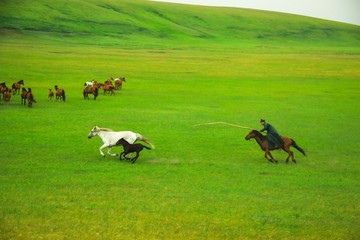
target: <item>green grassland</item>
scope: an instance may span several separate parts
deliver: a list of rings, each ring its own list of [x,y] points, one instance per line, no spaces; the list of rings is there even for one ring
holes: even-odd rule
[[[10,103],[0,102],[1,133],[0,142],[0,239],[325,239],[356,239],[360,230],[359,140],[360,100],[360,28],[356,26],[292,15],[241,9],[200,7],[142,1],[40,1],[0,1],[0,82],[12,83],[24,78],[25,87],[31,87],[37,101],[31,109],[21,105],[19,96],[13,96]],[[87,135],[94,125],[120,130],[132,130],[148,137],[157,146],[153,151],[144,150],[137,162],[133,165],[108,156],[102,158],[97,149],[103,144],[98,137],[88,140]],[[306,158],[294,149],[298,164],[285,164],[286,153],[278,151],[273,153],[279,164],[267,162],[255,141],[244,141],[248,130],[223,125],[193,126],[200,123],[223,121],[259,129],[259,118],[265,118],[283,134],[293,138],[308,153]],[[100,94],[96,101],[82,99],[83,82],[94,79],[101,81],[122,75],[127,77],[122,89],[112,96]],[[55,85],[66,90],[66,103],[47,100],[47,91]],[[120,153],[121,147],[112,151]]]

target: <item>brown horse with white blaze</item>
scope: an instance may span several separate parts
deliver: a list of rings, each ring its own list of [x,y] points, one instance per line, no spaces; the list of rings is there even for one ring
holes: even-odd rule
[[[269,146],[267,138],[258,131],[256,130],[252,130],[249,134],[245,136],[245,140],[249,140],[253,138],[256,140],[260,147],[265,153],[265,158],[269,161],[273,163],[277,163],[278,161],[274,159],[270,151],[278,149],[282,149],[289,154],[286,160],[286,163],[288,163],[290,157],[295,164],[297,162],[296,161],[294,157],[294,154],[290,149],[291,146],[295,148],[299,151],[305,156],[306,156],[306,154],[304,150],[298,146],[294,140],[286,136],[282,136],[283,142],[284,140],[284,145],[280,147],[274,148],[269,148]],[[269,156],[270,158],[267,157]]]

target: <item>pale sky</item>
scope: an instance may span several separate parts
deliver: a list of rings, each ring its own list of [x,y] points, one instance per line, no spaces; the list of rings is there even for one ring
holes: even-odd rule
[[[348,23],[355,24],[360,26],[360,0],[156,0],[154,1],[171,2],[190,4],[212,6],[221,6],[234,7],[258,9],[302,15]]]

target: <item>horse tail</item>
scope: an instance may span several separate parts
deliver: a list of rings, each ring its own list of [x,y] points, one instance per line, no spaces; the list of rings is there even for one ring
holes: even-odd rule
[[[149,150],[150,150],[152,149],[148,147],[143,145],[143,147]]]
[[[65,103],[66,96],[65,95],[65,91],[63,89],[62,94],[63,100]]]
[[[155,147],[147,138],[140,134],[136,133],[137,137],[137,140],[139,140],[144,142],[150,145],[151,147],[151,149],[155,149]]]
[[[292,146],[302,153],[305,157],[306,155],[306,154],[304,150],[296,144],[296,142],[292,139],[290,140],[292,141],[291,146]]]

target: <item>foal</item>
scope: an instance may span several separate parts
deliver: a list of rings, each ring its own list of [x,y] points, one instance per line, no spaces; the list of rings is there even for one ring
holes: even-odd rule
[[[150,150],[152,149],[148,147],[141,144],[131,144],[128,142],[123,138],[121,138],[121,139],[117,141],[116,146],[121,145],[123,146],[124,150],[125,151],[120,154],[120,160],[126,159],[131,161],[132,163],[136,163],[135,162],[139,156],[139,152],[143,150],[143,148],[145,148]],[[126,158],[126,155],[133,152],[136,152],[136,156],[133,158]]]
[[[54,92],[50,89],[49,88],[48,99],[49,101],[53,101],[54,96]]]

